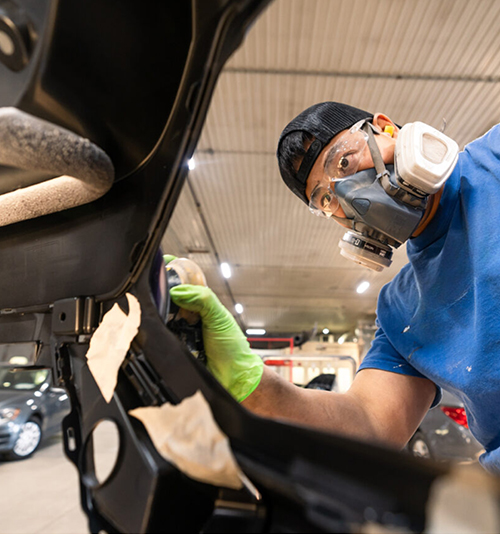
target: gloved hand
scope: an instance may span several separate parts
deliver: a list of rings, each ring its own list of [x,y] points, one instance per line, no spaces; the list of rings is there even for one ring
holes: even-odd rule
[[[257,355],[252,353],[248,341],[232,315],[222,304],[210,288],[202,286],[184,284],[175,287],[170,290],[172,301],[180,307],[200,314],[202,321],[202,326],[204,346],[207,359],[207,367],[214,376],[232,395],[239,403],[247,398],[259,385],[263,372],[263,360]]]

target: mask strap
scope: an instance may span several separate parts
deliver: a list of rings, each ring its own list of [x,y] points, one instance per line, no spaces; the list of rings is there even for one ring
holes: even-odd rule
[[[374,132],[378,134],[379,132],[375,129],[374,125],[369,122],[365,122],[362,127],[363,131],[367,132],[368,138],[368,144],[377,174],[377,179],[381,178],[385,175],[389,176],[389,173],[386,168],[381,154],[377,143],[374,136]]]
[[[344,217],[340,217],[333,215],[331,215],[331,219],[332,218],[338,222],[343,226],[345,226],[345,224],[348,224],[350,229],[355,230],[355,219],[353,218]]]

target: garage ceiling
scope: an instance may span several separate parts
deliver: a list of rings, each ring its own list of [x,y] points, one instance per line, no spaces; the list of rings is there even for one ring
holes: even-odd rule
[[[264,327],[268,333],[299,332],[317,326],[339,334],[353,330],[359,320],[373,321],[378,292],[407,261],[404,249],[397,252],[392,267],[382,273],[374,273],[341,257],[337,244],[343,230],[334,223],[310,215],[307,208],[282,184],[275,158],[276,142],[283,127],[299,112],[318,101],[337,100],[372,112],[383,111],[399,124],[420,120],[440,129],[446,120],[446,133],[463,146],[500,121],[500,1],[441,0],[276,0],[262,15],[221,74],[196,153],[196,168],[191,171],[162,243],[164,251],[193,259],[206,271],[208,283],[230,310],[237,301],[245,307],[239,319],[243,327]],[[233,275],[226,283],[220,274],[219,261],[227,261],[232,267]],[[372,285],[362,296],[356,293],[357,284],[367,279]]]

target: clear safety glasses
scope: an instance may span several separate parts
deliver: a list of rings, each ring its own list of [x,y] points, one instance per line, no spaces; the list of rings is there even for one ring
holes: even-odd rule
[[[366,120],[362,120],[354,125],[337,140],[329,150],[324,159],[324,177],[317,185],[312,192],[310,197],[309,208],[312,213],[318,216],[329,218],[334,215],[340,205],[335,195],[335,183],[350,177],[357,172],[368,142],[368,134],[361,129]]]

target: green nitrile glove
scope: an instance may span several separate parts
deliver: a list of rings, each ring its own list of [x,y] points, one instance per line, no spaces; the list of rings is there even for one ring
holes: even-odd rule
[[[239,403],[247,398],[259,385],[263,372],[263,360],[257,355],[252,353],[249,343],[232,315],[221,303],[211,289],[207,287],[184,284],[175,287],[170,290],[170,294],[174,303],[187,310],[199,313],[201,317],[205,352],[207,356],[207,367],[214,376],[234,397]]]
[[[177,259],[177,256],[166,254],[162,256],[165,264],[166,266],[167,264],[175,259]]]

